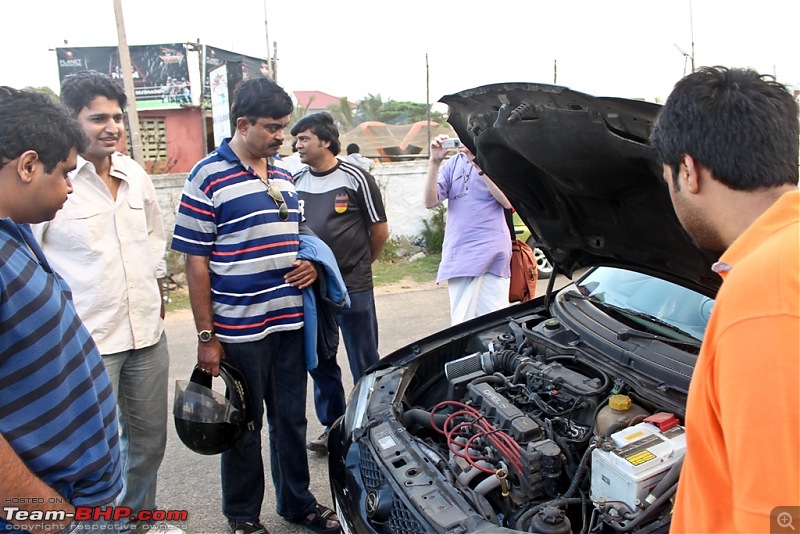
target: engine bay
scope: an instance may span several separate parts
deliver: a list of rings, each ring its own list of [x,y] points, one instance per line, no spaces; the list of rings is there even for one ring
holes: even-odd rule
[[[580,343],[580,336],[552,317],[529,316],[438,349],[439,353],[418,359],[402,396],[402,408],[395,411],[406,434],[447,482],[487,522],[512,531],[554,533],[655,532],[668,530],[671,506],[685,449],[685,435],[681,423],[686,399],[660,393],[658,385],[648,382],[646,377],[602,358]]]

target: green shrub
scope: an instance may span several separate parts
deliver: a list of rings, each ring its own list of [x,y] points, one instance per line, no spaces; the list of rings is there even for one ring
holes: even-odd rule
[[[399,240],[394,237],[390,237],[385,243],[380,255],[379,256],[378,261],[388,262],[397,261],[397,252],[399,248]]]
[[[422,236],[425,242],[425,249],[427,253],[441,253],[444,238],[446,214],[446,206],[440,205],[431,210],[431,215],[429,219],[423,221],[424,228],[422,232]]]

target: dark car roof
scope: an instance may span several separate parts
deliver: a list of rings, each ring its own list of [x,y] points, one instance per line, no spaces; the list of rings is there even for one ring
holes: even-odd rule
[[[662,169],[648,143],[649,134],[660,108],[657,104],[617,98],[595,97],[559,86],[528,83],[507,83],[478,87],[440,98],[450,109],[449,120],[459,137],[476,156],[477,162],[504,192],[527,225],[541,240],[541,246],[565,274],[571,275],[579,268],[595,265],[609,265],[629,268],[670,280],[711,296],[716,293],[721,279],[709,269],[714,259],[697,248],[682,228],[673,210],[668,190],[662,179]]]

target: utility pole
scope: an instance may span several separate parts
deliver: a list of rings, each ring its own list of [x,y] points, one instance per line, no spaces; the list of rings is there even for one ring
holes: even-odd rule
[[[431,128],[430,124],[431,120],[430,88],[429,75],[429,68],[428,55],[426,52],[425,56],[426,70],[426,107],[427,129],[427,148],[428,152],[430,151],[431,135]]]
[[[270,61],[270,67],[272,74],[272,78],[277,84],[278,80],[277,55],[277,43],[276,40],[273,44],[273,48],[272,57],[269,61]]]
[[[118,41],[119,42],[118,49],[119,54],[125,93],[128,99],[128,107],[127,109],[129,124],[128,128],[131,142],[132,156],[135,161],[144,167],[144,160],[139,130],[139,122],[132,73],[130,54],[127,42],[122,9],[121,0],[114,0],[114,7],[117,27]]]
[[[691,63],[691,68],[693,74],[695,71],[695,46],[693,34],[693,17],[692,2],[693,1],[689,0],[690,14],[690,25],[691,47],[691,57],[690,55]]]
[[[691,66],[691,72],[694,73],[696,69],[695,66],[695,47],[693,31],[693,18],[692,1],[690,0],[689,1],[690,29],[691,53],[687,53],[676,43],[673,44],[679,52],[684,56],[684,63],[683,76],[686,76],[686,72],[687,62],[690,62]]]
[[[267,11],[267,4],[266,0],[263,1],[264,8],[264,15],[265,35],[266,43],[267,47],[266,54],[268,69],[268,77],[276,81],[275,79],[275,73],[273,69],[271,53],[270,52],[270,43],[268,34]]]

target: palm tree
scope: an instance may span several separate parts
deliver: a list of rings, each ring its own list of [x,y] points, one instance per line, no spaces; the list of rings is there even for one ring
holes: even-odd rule
[[[294,124],[307,115],[310,107],[316,96],[311,95],[305,107],[296,106],[293,110],[290,120],[290,124]]]
[[[332,116],[341,134],[348,131],[355,125],[355,117],[350,103],[346,97],[342,97],[337,105],[328,106],[327,110]]]
[[[358,119],[358,123],[369,121],[376,121],[380,120],[381,110],[384,104],[380,95],[368,94],[359,104],[357,113]]]

